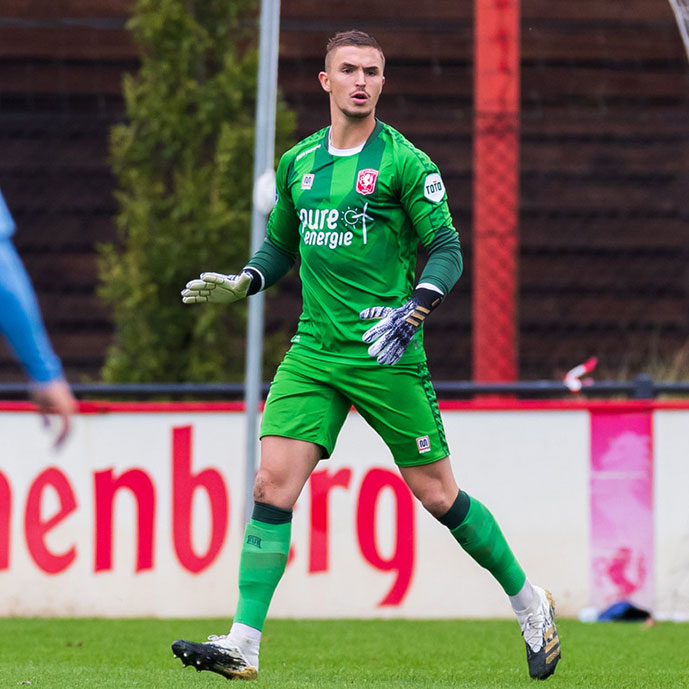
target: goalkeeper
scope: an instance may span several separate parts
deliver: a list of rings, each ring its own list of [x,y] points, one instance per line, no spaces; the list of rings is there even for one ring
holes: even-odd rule
[[[281,158],[277,173],[277,201],[268,220],[266,241],[238,276],[205,272],[182,292],[184,303],[232,302],[268,288],[286,274],[300,255],[303,309],[294,338],[272,382],[261,425],[261,463],[255,480],[253,517],[246,528],[239,570],[239,602],[230,632],[203,643],[176,640],[172,650],[185,664],[233,678],[256,678],[260,639],[269,604],[287,562],[293,506],[318,462],[330,456],[351,404],[385,441],[406,483],[428,511],[448,528],[464,550],[493,574],[510,599],[522,629],[531,677],[546,678],[552,674],[560,656],[551,603],[545,591],[529,583],[489,510],[458,487],[452,471],[442,423],[423,348],[423,322],[441,304],[463,271],[459,240],[452,223],[443,182],[436,165],[397,131],[375,119],[375,108],[384,83],[384,56],[378,43],[364,32],[350,31],[331,38],[319,82],[329,96],[331,125],[297,144]],[[416,285],[414,281],[418,242],[425,246],[430,257]]]

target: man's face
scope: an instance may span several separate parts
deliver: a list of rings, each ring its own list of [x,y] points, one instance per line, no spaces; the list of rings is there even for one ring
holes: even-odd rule
[[[364,118],[373,114],[385,80],[383,73],[383,60],[379,51],[374,47],[343,46],[332,50],[328,57],[325,71],[319,74],[319,79],[324,90],[330,94],[332,104],[345,115],[352,118]]]

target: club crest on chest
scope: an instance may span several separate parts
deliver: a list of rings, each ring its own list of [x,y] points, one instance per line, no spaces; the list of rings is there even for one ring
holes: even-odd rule
[[[374,169],[367,168],[359,171],[358,173],[356,185],[356,192],[363,195],[369,195],[373,193],[375,189],[379,171]]]

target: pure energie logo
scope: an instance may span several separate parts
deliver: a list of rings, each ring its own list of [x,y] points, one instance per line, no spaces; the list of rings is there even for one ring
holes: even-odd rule
[[[374,219],[367,213],[368,203],[365,203],[362,209],[350,206],[342,213],[337,209],[300,209],[299,216],[301,222],[300,233],[305,244],[310,245],[324,246],[334,249],[340,246],[351,246],[356,233],[361,232],[363,243],[367,244],[367,234]],[[340,226],[340,219],[344,227],[349,228],[343,230]]]

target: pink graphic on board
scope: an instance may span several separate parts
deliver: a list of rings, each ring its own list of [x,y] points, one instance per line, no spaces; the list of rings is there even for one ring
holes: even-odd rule
[[[591,567],[590,577],[592,606],[601,610],[620,600],[628,600],[645,609],[653,610],[653,468],[651,412],[604,412],[592,411],[591,416]]]

